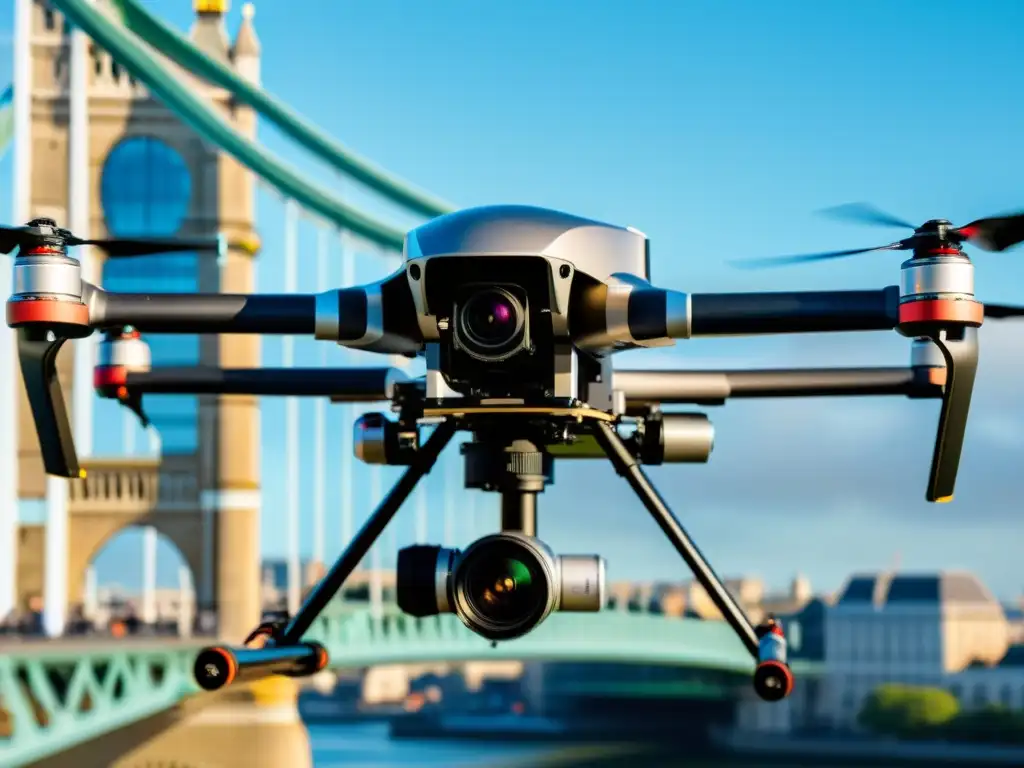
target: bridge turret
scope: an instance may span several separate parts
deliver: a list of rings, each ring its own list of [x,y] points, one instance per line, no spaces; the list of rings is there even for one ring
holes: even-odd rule
[[[261,49],[253,21],[255,10],[253,3],[247,1],[242,8],[242,22],[237,33],[231,53],[232,60],[238,75],[258,85],[261,76],[260,63]]]
[[[194,8],[196,15],[196,19],[190,31],[190,37],[193,44],[203,52],[225,64],[229,64],[229,56],[230,44],[225,26],[224,15],[228,9],[230,3],[226,0],[194,0]]]

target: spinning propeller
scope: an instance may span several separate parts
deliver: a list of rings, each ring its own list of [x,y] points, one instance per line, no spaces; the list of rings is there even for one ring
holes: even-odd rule
[[[824,211],[828,215],[864,224],[912,229],[914,234],[901,240],[882,246],[810,254],[743,260],[735,263],[753,267],[766,267],[834,259],[877,251],[897,251],[912,250],[914,259],[936,255],[959,255],[962,243],[968,243],[986,251],[1002,252],[1024,242],[1024,213],[980,219],[958,228],[945,219],[933,219],[918,227],[866,204],[859,203],[840,206]]]
[[[143,256],[166,253],[218,250],[221,243],[216,239],[142,238],[114,238],[84,239],[76,236],[68,230],[57,227],[56,222],[46,218],[40,218],[18,227],[0,226],[0,253],[9,254],[16,249],[23,252],[38,249],[91,246],[101,249],[110,257],[124,257]]]

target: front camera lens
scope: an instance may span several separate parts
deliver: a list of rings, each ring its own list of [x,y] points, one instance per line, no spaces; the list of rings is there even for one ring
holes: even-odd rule
[[[459,323],[460,336],[468,351],[483,356],[494,356],[513,351],[521,339],[523,332],[525,312],[521,303],[509,292],[500,288],[484,289],[473,295],[465,304],[460,312]]]
[[[466,558],[457,568],[455,579],[456,603],[463,606],[455,610],[474,632],[493,639],[508,639],[523,635],[543,620],[553,608],[552,576],[527,544],[501,537],[475,544],[467,553]]]
[[[532,613],[546,598],[546,591],[538,589],[537,580],[529,566],[521,560],[510,558],[503,558],[479,564],[467,579],[467,590],[469,599],[481,614],[489,620],[499,624],[515,622]]]

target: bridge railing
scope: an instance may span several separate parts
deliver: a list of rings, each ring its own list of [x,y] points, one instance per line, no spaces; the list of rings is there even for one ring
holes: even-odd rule
[[[731,628],[723,621],[667,617],[662,615],[607,611],[591,614],[554,614],[523,638],[494,644],[476,635],[451,614],[422,618],[405,615],[394,606],[387,606],[377,613],[338,603],[325,612],[309,631],[308,637],[325,645],[331,657],[332,667],[357,667],[388,663],[414,663],[436,661],[501,660],[551,660],[703,667],[746,674],[753,670],[754,662]],[[797,674],[815,673],[819,665],[795,659],[791,664]]]
[[[114,459],[90,459],[85,461],[86,477],[69,482],[69,510],[74,511],[149,510],[183,508],[198,509],[199,500],[198,481],[193,467],[179,467],[159,458],[118,458]]]
[[[4,768],[19,768],[163,711],[173,706],[192,690],[192,665],[198,645],[177,643],[172,646],[134,644],[129,648],[121,644],[101,646],[55,641],[43,644],[26,644],[16,649],[6,645],[0,658],[0,762]]]

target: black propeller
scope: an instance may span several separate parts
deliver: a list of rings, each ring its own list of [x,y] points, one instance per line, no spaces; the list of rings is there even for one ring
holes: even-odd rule
[[[827,209],[821,212],[834,217],[872,225],[914,229],[914,234],[900,241],[877,247],[801,255],[742,260],[734,262],[738,265],[752,267],[779,266],[789,264],[833,259],[875,251],[898,250],[913,250],[916,255],[926,256],[944,247],[959,248],[962,243],[968,243],[989,252],[1001,252],[1024,242],[1024,213],[980,219],[961,227],[955,227],[946,220],[930,220],[920,227],[916,227],[899,218],[864,203],[854,203]]]
[[[47,246],[62,247],[91,246],[99,248],[112,257],[142,256],[175,252],[214,251],[221,250],[221,241],[215,238],[197,239],[162,238],[117,238],[81,239],[66,229],[58,228],[54,220],[41,218],[33,220],[27,226],[13,227],[0,226],[0,253],[8,254],[16,249],[23,250]]]
[[[879,226],[884,226],[903,229],[915,229],[914,225],[866,203],[850,203],[821,210],[820,214],[856,223]]]

